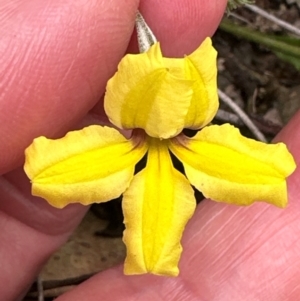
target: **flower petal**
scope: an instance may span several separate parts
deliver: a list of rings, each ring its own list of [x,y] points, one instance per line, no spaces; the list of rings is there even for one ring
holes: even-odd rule
[[[110,119],[110,121],[118,127],[126,129],[141,128],[145,130],[149,136],[160,138],[168,138],[181,132],[184,127],[185,116],[188,110],[192,96],[192,92],[193,81],[186,78],[184,63],[184,59],[168,59],[169,65],[174,65],[175,67],[169,68],[165,65],[158,42],[150,48],[148,52],[136,55],[126,55],[120,63],[118,68],[118,72],[109,80],[105,97],[105,110]]]
[[[150,272],[154,274],[174,276],[178,274],[178,263],[182,249],[180,241],[185,225],[193,213],[196,205],[193,190],[185,177],[173,168],[171,159],[167,148],[166,141],[153,140],[150,144],[146,168],[135,176],[128,190],[124,193],[123,200],[123,206],[124,218],[126,229],[124,233],[124,241],[127,247],[127,257],[125,261],[125,274],[138,274]]]
[[[210,38],[206,38],[197,50],[185,58],[190,77],[193,81],[193,95],[189,109],[185,119],[185,128],[198,129],[208,124],[214,117],[218,109],[219,104],[217,90],[217,62],[216,64],[217,53],[213,46]]]
[[[288,151],[285,145],[281,143],[270,145],[243,137],[239,132],[239,130],[228,124],[220,126],[214,125],[205,128],[192,139],[182,138],[173,139],[170,145],[171,150],[182,162],[184,166],[186,174],[191,183],[207,197],[217,201],[232,203],[239,205],[247,205],[257,201],[265,201],[280,207],[284,207],[287,203],[287,198],[286,177],[290,175],[295,169],[295,163],[292,156]]]
[[[78,131],[69,132],[65,137],[55,140],[51,140],[44,137],[36,138],[32,144],[26,149],[26,160],[24,168],[26,173],[32,182],[32,194],[44,198],[52,205],[56,207],[61,208],[68,204],[77,202],[85,205],[95,202],[99,202],[108,201],[119,196],[128,186],[133,176],[135,164],[139,161],[146,152],[146,148],[145,144],[139,143],[138,139],[132,140],[127,140],[116,130],[108,127],[94,126],[90,126]]]

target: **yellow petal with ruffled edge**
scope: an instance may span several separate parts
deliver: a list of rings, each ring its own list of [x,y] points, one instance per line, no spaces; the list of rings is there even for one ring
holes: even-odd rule
[[[82,130],[70,132],[63,138],[55,140],[48,139],[44,137],[36,138],[32,144],[25,150],[26,160],[24,168],[26,173],[31,180],[32,184],[32,194],[38,196],[45,198],[54,207],[61,208],[71,203],[77,202],[86,205],[95,202],[101,202],[108,201],[121,195],[129,185],[132,179],[135,165],[143,156],[146,152],[146,145],[137,139],[135,140],[126,140],[117,130],[107,127],[95,126],[86,127]]]
[[[184,228],[188,220],[194,212],[196,204],[193,191],[187,180],[183,175],[173,168],[166,141],[160,141],[157,139],[151,139],[150,144],[146,168],[135,176],[129,188],[123,195],[123,204],[124,220],[126,228],[124,235],[124,239],[127,249],[127,254],[124,270],[125,274],[135,274],[150,273],[162,275],[175,276],[178,274],[178,263],[182,249],[180,241]]]
[[[184,166],[186,174],[191,183],[207,197],[217,201],[241,205],[248,205],[256,201],[264,201],[280,207],[286,206],[287,202],[287,194],[286,179],[294,170],[296,166],[292,156],[283,143],[273,144],[267,144],[243,137],[239,132],[239,130],[228,124],[220,126],[208,126],[198,133],[194,138],[190,139],[181,136],[170,140],[170,149],[182,162]]]
[[[216,63],[217,53],[215,49],[214,49],[210,38],[206,38],[199,48],[191,54],[185,58],[187,71],[190,73],[190,78],[194,81],[193,88],[193,95],[189,109],[185,119],[185,128],[198,129],[208,124],[215,116],[219,106],[217,90],[217,61]]]
[[[165,65],[158,42],[145,53],[134,55],[126,55],[119,64],[118,71],[108,82],[104,103],[106,113],[109,117],[110,121],[118,127],[125,129],[140,128],[144,129],[149,136],[160,138],[168,138],[176,135],[181,132],[185,125],[184,123],[193,93],[192,89],[193,81],[187,78],[184,63],[184,59],[169,59],[168,66]]]

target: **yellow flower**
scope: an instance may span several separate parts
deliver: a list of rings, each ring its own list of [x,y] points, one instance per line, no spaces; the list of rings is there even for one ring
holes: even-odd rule
[[[193,138],[186,137],[181,130],[185,128],[199,129],[210,123],[218,108],[218,102],[216,80],[216,53],[208,37],[195,52],[181,59],[164,58],[161,53],[159,43],[154,44],[147,53],[125,56],[119,66],[118,71],[108,83],[105,99],[105,110],[112,123],[122,129],[133,129],[132,138],[126,139],[117,130],[107,127],[91,126],[79,131],[70,132],[63,139],[51,140],[41,137],[37,138],[26,151],[25,171],[32,182],[32,193],[45,199],[55,207],[61,208],[71,203],[78,202],[85,205],[95,202],[104,202],[117,197],[123,193],[123,207],[125,223],[124,241],[127,247],[127,257],[125,263],[125,274],[150,273],[175,276],[178,274],[178,263],[182,249],[180,241],[185,225],[195,209],[195,198],[190,182],[208,198],[218,201],[241,205],[247,205],[257,201],[265,201],[283,208],[287,202],[286,177],[292,173],[295,168],[295,163],[284,144],[269,145],[242,137],[237,129],[227,124],[221,126],[213,125],[205,127]],[[186,176],[173,168],[170,151],[183,163]],[[134,167],[147,153],[147,163],[145,168],[134,177]]]

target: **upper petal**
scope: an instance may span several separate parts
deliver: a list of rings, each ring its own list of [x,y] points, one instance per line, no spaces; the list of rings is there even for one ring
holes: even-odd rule
[[[205,128],[201,131],[192,139],[184,138],[173,139],[170,145],[171,150],[183,163],[187,177],[196,188],[203,192],[205,196],[214,200],[241,205],[248,205],[255,201],[265,201],[271,203],[280,207],[284,207],[287,203],[287,198],[286,177],[290,175],[294,170],[296,166],[292,156],[283,143],[273,144],[267,144],[243,137],[239,132],[239,130],[228,124],[220,126],[210,126]]]
[[[168,138],[177,134],[184,128],[185,117],[187,113],[193,93],[192,87],[194,82],[187,77],[184,63],[184,59],[168,59],[167,65],[162,56],[159,43],[155,43],[148,52],[136,55],[126,55],[119,64],[118,71],[108,82],[105,98],[105,110],[112,123],[121,128],[143,128],[149,136],[160,138]]]
[[[52,205],[56,207],[61,208],[70,203],[78,202],[85,205],[95,202],[107,201],[117,197],[128,187],[134,172],[134,166],[142,157],[146,151],[146,147],[144,143],[139,143],[138,139],[131,140],[127,140],[116,130],[108,127],[94,126],[90,126],[78,131],[69,132],[65,137],[55,140],[48,139],[44,137],[36,138],[32,144],[25,150],[26,160],[24,168],[26,173],[31,180],[32,184],[32,194],[44,198]]]
[[[193,81],[193,95],[189,109],[185,119],[185,128],[198,129],[208,124],[215,116],[219,106],[217,90],[217,61],[216,63],[217,53],[215,49],[214,49],[210,38],[206,38],[197,50],[185,58],[187,67],[190,74],[190,77]]]
[[[146,168],[135,176],[128,190],[124,193],[123,200],[123,204],[124,220],[126,228],[124,235],[124,241],[127,247],[127,257],[125,261],[125,274],[131,274],[152,273],[156,274],[174,276],[178,275],[178,268],[177,266],[182,249],[180,241],[185,225],[193,213],[196,205],[193,191],[188,181],[183,175],[173,168],[169,152],[165,141],[154,140],[150,144]]]

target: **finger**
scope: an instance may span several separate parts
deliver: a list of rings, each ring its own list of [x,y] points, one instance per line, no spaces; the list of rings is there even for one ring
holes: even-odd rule
[[[18,170],[7,175],[6,178],[10,183],[12,185],[27,196],[28,200],[30,197],[30,187],[23,172]],[[209,20],[210,24],[213,24],[213,28],[211,31],[215,29],[220,18],[221,12],[220,7],[224,9],[224,4],[223,6],[221,1],[217,3],[221,3],[221,6],[215,6],[211,3],[208,7],[204,5],[204,9],[206,8],[209,13],[205,19],[203,13],[197,15],[201,16],[199,22],[193,22],[198,25],[199,23],[204,22],[203,24],[208,23],[204,20]],[[7,213],[12,215],[17,214],[16,218],[27,224],[30,224],[31,217],[28,222],[27,220],[26,222],[23,216],[26,211],[27,212],[25,208],[21,210],[15,209],[15,207],[20,208],[22,207],[20,203],[18,206],[12,205],[15,202],[6,202],[2,205],[0,205],[0,209],[4,210]],[[195,6],[195,2],[188,2],[186,9],[187,14],[180,14],[181,18],[180,20],[176,19],[176,22],[180,23],[181,22],[186,25],[186,20],[190,19],[188,14],[192,11],[195,11],[189,6]],[[173,1],[169,7],[172,11],[176,11],[176,7],[178,11],[182,11],[182,1]],[[38,198],[32,198],[34,203],[41,204],[45,203],[37,201]],[[217,12],[212,11],[210,5],[217,8],[216,10]],[[36,220],[40,219],[44,221],[44,218],[37,217]],[[159,4],[155,1],[153,1],[154,4]],[[211,21],[213,18],[214,15],[214,23]],[[47,209],[46,212],[47,212],[51,209]],[[37,209],[37,211],[43,211],[38,209]],[[227,2],[225,0],[223,4]],[[45,206],[41,205],[39,206]],[[43,231],[43,229],[40,230]]]
[[[161,290],[156,291],[156,288],[163,286],[164,278],[160,278],[148,275],[139,277],[125,277],[120,268],[117,268],[95,277],[69,294],[67,294],[59,300],[79,300],[84,298],[90,301],[100,298],[104,300],[118,299],[119,300],[131,300],[134,296],[138,298],[140,297],[144,300],[160,300],[156,298],[160,296]],[[180,51],[183,53],[189,52],[188,47],[189,47],[193,50],[194,44],[198,46],[199,43],[204,36],[211,35],[220,19],[223,12],[219,6],[216,11],[212,11],[213,17],[207,15],[205,19],[205,14],[200,14],[201,18],[195,20],[195,23],[202,25],[208,24],[211,22],[210,28],[205,27],[199,37],[199,32],[195,31],[191,31],[189,34],[189,38],[193,37],[193,42],[188,44],[188,40],[180,44],[178,42],[178,48],[176,55],[180,55]],[[190,18],[187,16],[193,9],[189,9],[187,14],[182,14],[178,23],[181,22],[188,26]],[[157,20],[163,24],[164,22],[164,17],[159,18],[157,15],[148,15],[148,19],[146,18],[147,10],[143,13],[147,21],[149,20]],[[175,9],[180,9],[181,2],[172,1],[167,9]],[[176,294],[177,290],[171,284],[173,292],[169,295],[165,294],[162,300],[172,300],[171,296]],[[168,35],[166,35],[166,45],[171,51],[173,43],[172,38],[168,41]],[[174,27],[173,26],[167,30],[168,32],[177,34],[176,30],[173,32]],[[224,7],[226,1],[220,2],[219,0],[219,4]],[[162,33],[162,29],[158,26],[157,30]],[[150,284],[150,290],[144,290]],[[178,283],[178,278],[172,283]],[[110,280],[114,279],[113,284]],[[161,9],[157,8],[157,12]],[[171,292],[170,288],[167,292]],[[118,291],[115,290],[116,287]]]
[[[42,135],[52,136],[63,131],[83,117],[86,113],[97,101],[104,92],[106,81],[113,73],[117,64],[125,51],[133,29],[138,0],[117,1],[79,0],[51,0],[46,1],[30,0],[25,2],[21,0],[12,1],[0,0],[1,17],[0,22],[1,46],[1,55],[0,118],[1,122],[0,135],[0,174],[11,169],[21,162],[24,148],[29,145],[34,137]]]
[[[117,63],[125,50],[130,36],[136,11],[137,1],[116,1],[104,2],[96,1],[50,1],[41,3],[37,1],[24,2],[19,0],[12,3],[0,2],[3,55],[2,56],[2,80],[0,102],[0,117],[1,121],[0,136],[0,168],[2,172],[11,169],[21,157],[24,148],[34,136],[39,136],[40,132],[54,134],[84,115],[102,93],[107,79],[113,72]],[[41,200],[30,196],[29,185],[21,171],[16,171],[0,180],[1,207],[2,211],[0,219],[3,230],[0,235],[2,244],[0,257],[3,262],[0,283],[2,297],[6,300],[17,300],[17,294],[29,285],[46,259],[57,247],[63,243],[80,220],[86,209],[78,205],[73,205],[61,210],[54,209]],[[2,30],[10,25],[10,32]]]
[[[65,242],[71,233],[78,225],[88,208],[79,204],[72,204],[62,209],[57,209],[49,205],[45,200],[31,195],[31,186],[22,168],[20,168],[0,177],[0,223],[4,222],[5,226],[0,234],[0,241],[4,243],[1,244],[0,253],[1,262],[5,262],[0,276],[0,290],[6,300],[23,300],[23,298],[17,298],[17,293],[23,296],[42,267],[47,259],[59,246]],[[91,125],[98,122],[98,120],[89,115],[79,127]],[[22,272],[20,272],[20,266],[22,266]]]
[[[20,241],[20,244],[23,243],[24,247],[22,251],[26,252],[27,264],[25,269],[27,278],[26,279],[27,283],[32,278],[37,268],[46,256],[44,256],[53,250],[53,244],[55,245],[59,244],[58,239],[62,236],[65,238],[66,233],[62,234],[55,233],[51,233],[52,237],[53,238],[49,238],[49,233],[41,233],[42,236],[47,235],[48,242],[43,241],[43,247],[33,252],[34,256],[30,256],[31,248],[28,244],[25,237],[29,234],[22,230],[22,226],[17,233],[17,237]],[[22,186],[21,178],[17,171],[5,177],[11,183],[17,186],[20,191],[21,189],[22,195],[27,188]],[[4,273],[7,279],[12,277],[17,271],[17,265],[14,265],[12,269],[8,271],[10,277],[8,277],[8,273]],[[66,214],[66,219],[67,221],[72,217],[76,210],[71,214],[67,213],[63,213],[60,217],[64,218],[64,214]],[[18,281],[19,287],[24,287],[24,279],[17,278],[16,281]],[[16,257],[20,257],[21,252],[17,249],[14,254]],[[40,215],[42,208],[38,208],[37,211]],[[36,222],[41,222],[41,214]],[[9,256],[6,249],[5,254],[9,259]],[[28,225],[29,220],[25,219],[24,221]],[[22,217],[20,215],[16,217],[19,219]],[[10,208],[6,208],[6,211],[11,210]],[[44,213],[47,215],[48,209]],[[27,204],[31,202],[32,200],[29,202],[24,202]],[[45,224],[41,223],[43,228]],[[7,238],[3,233],[4,237],[3,239]],[[38,228],[40,232],[42,228]],[[54,218],[56,215],[54,212]],[[6,259],[7,257],[2,256]],[[27,208],[23,206],[22,208]],[[13,297],[9,299],[14,299]],[[33,229],[34,231],[37,229]]]
[[[61,297],[56,301],[77,301],[84,296],[88,301],[99,300],[129,300],[133,299],[146,300],[220,300],[224,301],[239,300],[298,300],[300,291],[299,283],[300,271],[300,205],[299,201],[300,189],[299,182],[300,174],[299,167],[289,180],[290,203],[286,209],[280,209],[267,204],[257,203],[249,207],[240,207],[207,201],[199,205],[194,216],[186,228],[183,239],[183,253],[180,265],[181,272],[178,278],[167,278],[148,275],[138,276],[124,276],[120,267],[98,274],[75,289]],[[300,162],[300,112],[279,135],[277,139],[285,142],[295,157],[296,161]]]
[[[194,51],[204,39],[205,37],[210,36],[215,32],[224,13],[227,1],[208,1],[190,0],[192,1],[168,0],[163,1],[157,0],[146,0],[141,2],[140,9],[151,28],[161,43],[164,55],[172,57],[181,56],[188,54]]]
[[[0,211],[13,218],[20,223],[21,223],[36,230],[53,236],[71,232],[77,225],[80,221],[87,208],[78,204],[73,204],[63,209],[58,209],[51,206],[44,200],[40,198],[31,195],[31,186],[23,170],[20,168],[9,173],[4,176],[0,177],[0,193],[1,197],[0,206]]]
[[[66,233],[55,236],[39,232],[32,228],[28,227],[12,218],[4,213],[0,212],[0,220],[1,230],[0,234],[1,246],[0,250],[1,266],[0,280],[1,300],[23,300],[24,295],[29,288],[34,279],[39,272],[41,268],[49,257],[61,244],[65,242],[70,233]],[[72,217],[76,219],[81,217],[81,214],[76,217]]]

